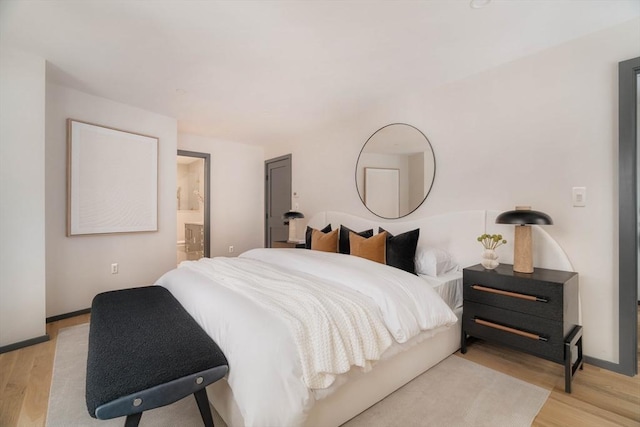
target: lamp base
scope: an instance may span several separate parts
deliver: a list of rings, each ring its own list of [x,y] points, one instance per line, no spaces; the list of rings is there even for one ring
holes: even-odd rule
[[[297,240],[296,222],[297,221],[293,218],[289,220],[289,232],[288,241],[292,241]]]
[[[514,240],[514,260],[513,269],[515,272],[526,273],[533,273],[534,269],[533,267],[532,246],[532,230],[530,226],[526,225],[520,225],[515,227]]]

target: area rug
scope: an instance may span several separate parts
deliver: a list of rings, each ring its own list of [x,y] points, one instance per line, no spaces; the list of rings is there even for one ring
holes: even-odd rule
[[[514,378],[453,355],[345,424],[344,427],[431,426],[469,426],[514,427],[530,425],[549,395],[549,391]],[[124,425],[124,418],[109,420],[96,420],[90,417],[85,406],[85,380],[88,336],[89,326],[85,324],[61,330],[58,335],[47,417],[47,427],[101,426],[106,427]],[[144,412],[140,427],[185,426],[203,426],[194,398],[188,397],[171,405]],[[225,427],[224,422],[212,408],[216,427]]]

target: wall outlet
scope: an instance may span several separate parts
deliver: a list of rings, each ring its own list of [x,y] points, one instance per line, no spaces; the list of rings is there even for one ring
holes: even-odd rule
[[[112,263],[111,266],[111,274],[118,274],[118,263]]]
[[[234,251],[234,246],[229,246],[228,251],[229,253],[233,253]]]

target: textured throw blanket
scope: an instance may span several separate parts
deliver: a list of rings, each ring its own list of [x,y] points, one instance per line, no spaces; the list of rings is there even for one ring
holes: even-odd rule
[[[232,258],[203,259],[196,263],[184,263],[181,268],[190,269],[242,295],[283,319],[293,336],[302,365],[304,383],[311,389],[327,388],[334,382],[336,375],[349,371],[352,366],[358,366],[367,371],[371,369],[371,361],[377,361],[392,342],[392,338],[381,319],[378,308],[371,299],[357,292],[325,282],[320,282],[300,274],[294,275],[281,268],[254,259]]]

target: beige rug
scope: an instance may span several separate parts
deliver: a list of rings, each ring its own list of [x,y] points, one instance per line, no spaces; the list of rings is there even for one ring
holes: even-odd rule
[[[451,356],[344,425],[345,427],[430,426],[438,427],[469,426],[514,427],[530,425],[549,395],[549,391],[484,367],[456,356]],[[85,379],[88,331],[88,324],[62,329],[58,336],[46,425],[52,427],[95,426],[124,426],[124,418],[103,421],[90,418],[85,405]],[[188,397],[171,405],[145,412],[140,423],[142,427],[203,426],[194,397]],[[224,423],[216,412],[212,410],[216,427],[225,427]]]

